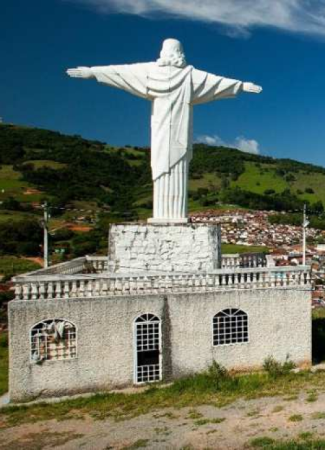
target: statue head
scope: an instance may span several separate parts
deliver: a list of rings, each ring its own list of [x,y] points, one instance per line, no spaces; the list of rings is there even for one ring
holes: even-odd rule
[[[169,39],[164,40],[160,54],[160,58],[156,61],[159,66],[172,66],[182,68],[186,66],[186,62],[182,44],[179,40],[169,38]]]

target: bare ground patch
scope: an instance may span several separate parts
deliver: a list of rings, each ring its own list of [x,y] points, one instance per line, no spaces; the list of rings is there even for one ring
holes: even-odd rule
[[[41,422],[24,424],[5,429],[0,432],[1,449],[42,449],[53,448],[69,450],[82,448],[95,450],[144,448],[151,449],[237,449],[262,448],[254,444],[259,443],[294,440],[302,444],[311,439],[325,439],[325,394],[318,392],[317,400],[312,402],[308,401],[308,392],[302,392],[294,399],[289,401],[283,396],[258,398],[250,400],[240,399],[231,404],[220,407],[209,405],[179,408],[162,408],[158,411],[123,420],[117,420],[112,417],[105,417],[101,421],[87,414],[80,415],[78,420],[71,418],[63,421],[57,420],[45,420]],[[318,446],[309,448],[323,448]]]

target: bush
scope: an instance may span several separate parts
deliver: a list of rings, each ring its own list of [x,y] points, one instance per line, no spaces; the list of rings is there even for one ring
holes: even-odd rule
[[[264,360],[263,366],[264,370],[268,373],[270,377],[275,378],[286,375],[293,369],[295,368],[295,364],[291,361],[289,359],[289,355],[287,355],[286,360],[284,363],[277,361],[271,356],[270,356]]]
[[[230,376],[228,370],[223,366],[217,362],[213,361],[212,365],[209,367],[207,372],[208,376],[218,384],[222,381],[223,381],[230,378]]]

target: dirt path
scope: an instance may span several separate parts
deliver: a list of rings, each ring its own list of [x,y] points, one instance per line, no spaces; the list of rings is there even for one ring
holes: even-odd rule
[[[267,436],[276,440],[283,439],[325,438],[325,395],[305,392],[298,397],[270,397],[253,400],[241,400],[221,408],[206,405],[194,408],[170,409],[161,409],[156,412],[117,422],[112,419],[96,420],[87,416],[78,417],[78,411],[74,420],[54,420],[17,426],[12,428],[0,430],[0,450],[28,449],[48,449],[52,448],[68,450],[82,449],[86,450],[131,449],[141,448],[156,449],[239,449],[250,448],[249,444],[254,438]]]

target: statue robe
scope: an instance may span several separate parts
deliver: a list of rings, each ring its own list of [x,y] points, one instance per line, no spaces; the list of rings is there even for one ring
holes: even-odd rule
[[[193,123],[193,105],[209,102],[215,100],[234,97],[241,89],[243,82],[210,74],[196,69],[191,66],[180,68],[172,66],[159,66],[156,62],[146,63],[97,67],[91,68],[94,75],[99,82],[121,89],[152,102],[151,123],[151,158],[152,176],[154,183],[154,218],[185,218],[187,206],[187,183],[189,163],[192,157]],[[163,175],[168,175],[167,180]]]

